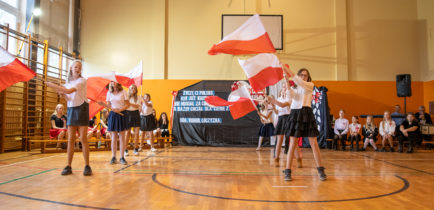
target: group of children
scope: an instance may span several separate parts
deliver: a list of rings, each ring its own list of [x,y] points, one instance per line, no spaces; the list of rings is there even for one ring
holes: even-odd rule
[[[338,150],[338,141],[340,141],[342,150],[345,151],[347,138],[350,142],[350,151],[359,151],[359,140],[362,140],[361,136],[363,136],[363,146],[360,150],[364,152],[369,144],[377,151],[387,152],[387,143],[390,147],[389,151],[394,152],[393,140],[396,136],[399,142],[398,152],[403,152],[404,145],[404,141],[409,141],[407,153],[412,153],[414,143],[419,134],[419,124],[413,113],[408,113],[404,121],[398,126],[391,118],[390,111],[384,111],[383,120],[380,122],[379,127],[376,126],[371,115],[367,116],[366,122],[362,127],[358,122],[358,116],[352,116],[352,123],[349,124],[348,120],[344,118],[345,110],[339,110],[339,118],[335,120],[334,127],[334,137],[332,145],[332,149]],[[382,148],[378,150],[376,143],[378,135],[380,135],[382,140]]]
[[[259,133],[259,141],[257,150],[259,151],[264,137],[276,136],[277,138],[274,161],[278,165],[280,161],[280,153],[283,139],[287,140],[285,145],[289,145],[287,158],[284,180],[288,181],[292,180],[292,162],[294,155],[294,151],[298,163],[298,167],[302,167],[301,151],[298,146],[300,138],[304,137],[308,138],[312,149],[320,180],[326,180],[325,168],[322,166],[319,148],[317,142],[317,137],[319,133],[315,118],[311,106],[312,94],[314,86],[308,69],[300,69],[296,76],[291,72],[288,66],[282,65],[286,81],[282,86],[282,90],[278,99],[268,95],[261,103],[261,111],[257,111],[262,123]],[[274,128],[272,117],[272,112],[276,113],[278,117],[276,126]],[[294,85],[291,87],[290,78],[293,78]]]
[[[89,162],[89,150],[88,139],[94,135],[98,138],[102,135],[107,138],[111,138],[111,143],[112,157],[109,164],[114,164],[118,162],[116,158],[117,143],[119,139],[120,153],[119,164],[128,164],[124,156],[128,155],[127,144],[128,139],[132,137],[134,144],[134,154],[138,154],[143,144],[143,140],[147,135],[150,140],[151,150],[153,153],[157,150],[154,146],[154,136],[159,134],[164,137],[169,135],[168,128],[169,121],[166,113],[162,113],[158,124],[157,122],[150,95],[146,94],[142,97],[138,95],[137,86],[133,84],[129,87],[128,92],[124,91],[122,85],[113,81],[109,85],[109,89],[106,98],[106,102],[96,102],[107,108],[101,112],[101,129],[97,129],[98,125],[95,125],[95,118],[89,121],[89,106],[87,98],[87,83],[86,79],[82,77],[82,63],[78,60],[74,60],[70,66],[65,86],[60,86],[47,81],[46,85],[56,90],[60,96],[64,98],[67,102],[67,116],[64,115],[64,110],[63,105],[57,105],[56,109],[51,118],[52,124],[52,128],[50,131],[50,137],[55,138],[62,138],[67,135],[68,141],[67,153],[68,157],[67,165],[63,170],[61,174],[66,175],[72,174],[72,170],[71,165],[73,157],[75,144],[75,140],[78,136],[82,144],[82,148],[85,164],[83,175],[88,176],[93,174]],[[138,143],[140,130],[142,134],[142,139],[139,147]]]

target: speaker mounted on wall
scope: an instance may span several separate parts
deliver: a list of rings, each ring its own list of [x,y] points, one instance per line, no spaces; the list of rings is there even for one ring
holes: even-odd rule
[[[396,82],[397,96],[400,97],[408,97],[412,96],[411,83],[411,75],[409,74],[398,74],[400,75],[396,75]]]

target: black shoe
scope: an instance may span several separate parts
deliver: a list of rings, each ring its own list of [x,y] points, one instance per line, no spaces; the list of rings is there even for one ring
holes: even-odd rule
[[[325,168],[321,166],[322,167],[319,167],[317,168],[319,176],[320,176],[320,180],[323,181],[324,181],[328,178],[327,177],[324,170]]]
[[[291,173],[291,169],[285,169],[284,172],[285,175],[284,180],[287,181],[291,181],[292,180]]]
[[[408,150],[407,153],[413,153],[413,150]]]
[[[61,175],[67,175],[72,174],[72,168],[70,166],[66,166],[61,173]]]
[[[127,162],[124,157],[121,157],[120,160],[120,164],[125,165],[127,165]]]
[[[374,150],[377,152],[381,152],[378,148]]]
[[[88,176],[92,175],[92,171],[90,166],[88,165],[86,165],[84,169],[83,174],[84,176]]]
[[[390,152],[395,152],[393,146],[391,149],[390,147]]]
[[[117,161],[115,157],[112,157],[111,162],[110,160],[110,164],[113,164],[111,165],[116,164]]]
[[[383,147],[384,148],[380,149],[380,152],[386,152],[386,149]]]
[[[287,155],[288,154],[288,150],[284,150],[284,154]]]
[[[361,148],[360,151],[366,151],[366,149],[365,148]]]

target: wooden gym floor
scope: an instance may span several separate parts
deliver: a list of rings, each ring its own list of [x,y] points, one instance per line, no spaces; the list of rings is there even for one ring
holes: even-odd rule
[[[66,154],[39,154],[37,150],[30,152],[13,152],[0,155],[0,209],[124,209],[349,209],[434,209],[432,198],[434,191],[434,151],[420,152],[411,154],[403,153],[348,152],[322,150],[323,162],[329,179],[325,182],[319,181],[310,149],[303,149],[303,168],[293,168],[293,182],[284,182],[282,173],[284,163],[282,159],[279,168],[273,164],[271,147],[256,153],[255,148],[213,147],[174,147],[169,149],[161,149],[155,153],[145,151],[136,156],[127,157],[128,165],[109,165],[111,155],[110,151],[91,152],[91,165],[95,175],[88,177],[82,176],[83,160],[81,153],[76,153],[73,162],[73,175],[65,176],[59,175],[66,163]]]

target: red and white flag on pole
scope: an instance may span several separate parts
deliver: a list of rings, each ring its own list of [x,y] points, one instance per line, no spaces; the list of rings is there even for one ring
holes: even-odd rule
[[[128,73],[122,74],[116,74],[116,79],[119,81],[123,81],[118,83],[120,83],[124,86],[128,87],[132,84],[135,84],[136,86],[140,86],[142,85],[143,77],[143,65],[141,60],[139,63],[139,64],[134,67]]]
[[[241,66],[246,74],[251,85],[254,91],[258,92],[271,85],[273,85],[283,79],[283,70],[280,63],[279,59],[273,54],[266,53],[262,53],[253,57],[249,59],[245,60],[238,59]]]
[[[275,49],[270,38],[263,25],[260,19],[259,15],[256,14],[249,18],[246,22],[233,32],[224,37],[223,40],[213,46],[208,52],[209,55],[215,55],[221,53],[236,55],[245,54],[270,53],[274,53]]]
[[[135,84],[138,86],[142,85],[143,78],[142,65],[142,60],[140,63],[127,73],[124,74],[113,72],[106,73],[89,76],[87,80],[87,94],[88,98],[96,101],[105,89],[108,84],[112,81],[119,83],[123,86],[128,87],[133,84]]]
[[[243,81],[237,81],[232,86],[232,91],[228,97],[227,101],[217,96],[209,96],[204,99],[208,105],[215,106],[229,106],[230,111],[233,119],[238,119],[255,110],[256,110],[256,104],[252,101],[249,90],[250,86],[249,84]]]
[[[29,68],[24,64],[4,49],[4,48],[0,47],[0,92],[16,83],[29,81],[31,79],[36,76],[36,73]]]

